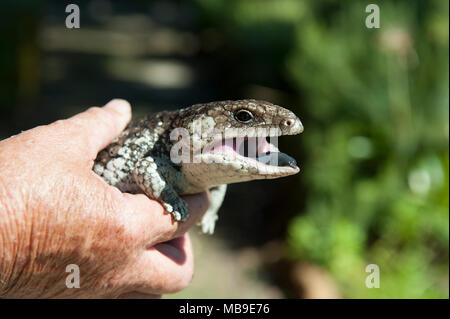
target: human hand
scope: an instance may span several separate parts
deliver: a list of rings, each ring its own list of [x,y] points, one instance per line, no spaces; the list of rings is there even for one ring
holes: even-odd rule
[[[112,298],[122,296],[135,297],[150,296],[179,291],[187,286],[193,275],[193,254],[187,230],[197,222],[209,206],[208,193],[204,193],[185,197],[190,211],[190,217],[183,223],[173,222],[171,214],[166,214],[160,204],[144,195],[123,193],[108,184],[92,171],[93,162],[98,152],[111,142],[125,127],[131,117],[130,105],[122,100],[113,100],[102,108],[92,108],[69,119],[34,128],[0,142],[0,297],[25,298],[82,298],[97,297]],[[69,288],[65,285],[68,274],[65,267],[70,264],[78,265],[80,272],[80,288]]]

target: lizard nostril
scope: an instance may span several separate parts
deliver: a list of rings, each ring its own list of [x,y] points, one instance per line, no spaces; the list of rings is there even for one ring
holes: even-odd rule
[[[286,126],[291,126],[293,123],[294,122],[290,119],[286,120],[284,122],[285,127]]]

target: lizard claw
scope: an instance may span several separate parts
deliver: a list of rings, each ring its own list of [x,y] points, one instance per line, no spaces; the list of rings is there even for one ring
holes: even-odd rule
[[[167,213],[171,213],[173,212],[173,208],[172,205],[171,205],[167,203],[163,203],[163,205]]]
[[[172,214],[172,215],[176,221],[185,221],[189,215],[186,203],[183,201],[179,201],[181,202],[178,202],[173,205],[167,203],[163,203],[166,213],[168,213]]]

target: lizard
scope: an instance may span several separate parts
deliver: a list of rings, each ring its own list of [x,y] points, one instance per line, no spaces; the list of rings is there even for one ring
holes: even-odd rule
[[[210,190],[211,204],[200,223],[203,233],[213,234],[219,210],[226,192],[227,184],[262,179],[271,179],[292,175],[299,172],[299,168],[293,158],[279,151],[273,140],[277,141],[278,136],[300,134],[303,130],[303,126],[299,118],[290,110],[266,101],[247,99],[220,101],[193,105],[189,107],[173,111],[164,111],[131,121],[121,134],[97,155],[92,169],[109,184],[118,188],[123,192],[144,193],[149,197],[160,202],[167,213],[171,213],[176,221],[185,221],[189,214],[187,204],[180,196]]]

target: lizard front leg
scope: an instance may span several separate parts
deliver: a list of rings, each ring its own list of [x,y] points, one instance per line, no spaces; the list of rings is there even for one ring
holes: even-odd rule
[[[135,180],[137,184],[143,191],[149,197],[159,201],[164,207],[167,212],[172,214],[176,221],[184,221],[189,215],[186,202],[177,194],[177,192],[172,185],[175,185],[173,180],[182,180],[179,172],[169,163],[163,159],[148,156],[140,160],[136,165],[133,174]],[[171,177],[169,181],[169,176]]]
[[[208,209],[201,221],[202,232],[206,234],[214,234],[215,224],[218,218],[218,211],[220,208],[224,198],[228,185],[224,184],[210,189],[211,199],[210,207]]]

